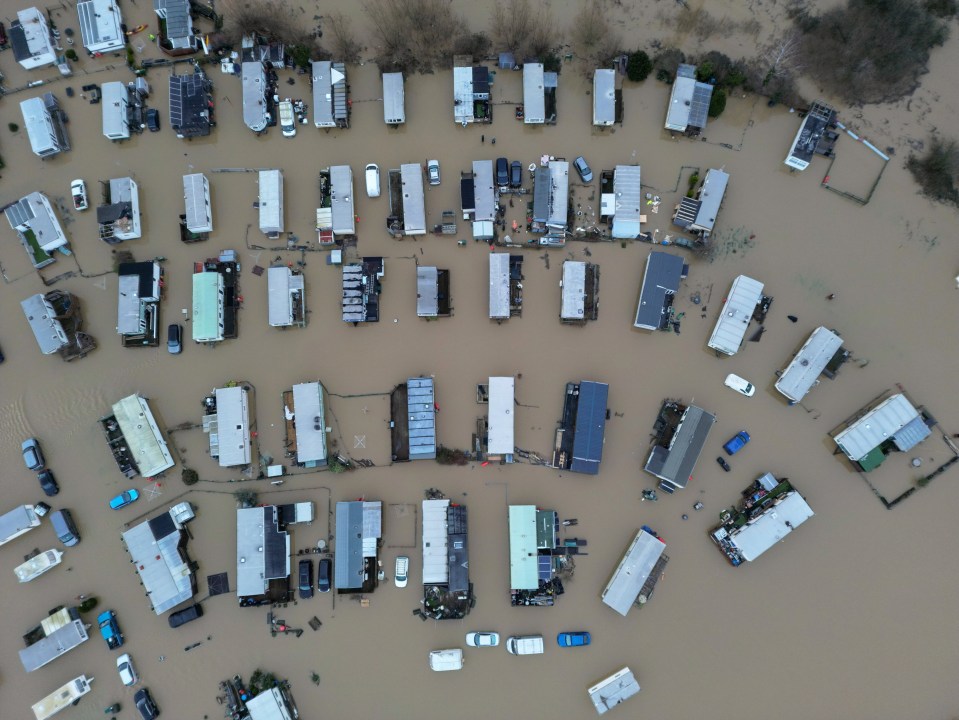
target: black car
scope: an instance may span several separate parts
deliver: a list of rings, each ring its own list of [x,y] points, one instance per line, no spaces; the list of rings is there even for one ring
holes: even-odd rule
[[[41,488],[47,496],[54,496],[58,494],[60,489],[56,480],[53,474],[48,468],[38,473],[37,477]]]
[[[501,187],[506,187],[509,183],[509,163],[506,157],[501,157],[496,160],[495,169],[496,184]]]
[[[203,610],[202,606],[198,604],[194,605],[173,613],[169,616],[168,621],[171,628],[175,628],[199,618],[203,616]]]
[[[136,707],[141,716],[142,720],[154,720],[161,714],[148,689],[144,688],[136,692],[134,699]]]
[[[716,458],[717,463],[721,466],[724,471],[729,472],[731,469],[727,461],[721,456]]]
[[[510,187],[515,188],[521,187],[523,171],[522,164],[518,161],[513,161],[510,166]]]
[[[182,327],[178,324],[171,324],[168,328],[168,335],[167,346],[169,354],[179,354],[182,350]]]
[[[146,125],[151,132],[158,132],[160,129],[160,122],[159,111],[154,108],[147,108],[145,115]]]
[[[329,592],[331,588],[331,581],[332,561],[328,558],[322,558],[319,563],[319,570],[317,588],[321,593]]]
[[[313,564],[311,559],[304,559],[299,561],[299,580],[298,589],[300,599],[308,599],[313,597]]]

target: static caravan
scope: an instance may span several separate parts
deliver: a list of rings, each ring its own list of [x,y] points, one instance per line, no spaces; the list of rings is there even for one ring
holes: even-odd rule
[[[121,82],[107,82],[101,86],[102,128],[104,136],[113,141],[119,141],[129,139],[130,135],[129,117],[130,113],[129,102],[129,94],[127,86]]]
[[[259,171],[259,199],[258,203],[259,215],[259,229],[270,238],[277,238],[284,230],[283,189],[283,170],[275,169]]]
[[[403,74],[399,72],[383,73],[382,77],[383,87],[384,119],[386,124],[393,127],[405,124],[406,120],[405,111],[405,95]]]

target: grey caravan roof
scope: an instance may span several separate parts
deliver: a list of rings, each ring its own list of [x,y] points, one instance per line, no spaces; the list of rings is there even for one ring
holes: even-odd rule
[[[585,296],[586,262],[580,261],[572,261],[566,260],[563,265],[561,312],[561,319],[568,320],[581,320],[585,318]]]
[[[362,587],[364,563],[362,549],[362,536],[363,514],[362,502],[355,501],[351,502],[336,502],[336,535],[334,567],[334,583],[339,590]]]
[[[208,102],[208,95],[213,87],[203,72],[195,72],[191,74],[179,75],[171,75],[169,80],[170,126],[178,135],[186,138],[210,135],[210,122]]]
[[[313,463],[325,463],[327,456],[327,450],[323,386],[318,382],[294,384],[292,390],[295,415],[299,416],[300,422],[296,423],[295,429],[297,462],[306,464]]]
[[[637,239],[641,232],[641,167],[637,165],[617,165],[614,171],[613,189],[614,193],[614,212],[612,228],[612,237],[616,239]]]
[[[549,168],[539,167],[536,172],[534,177],[533,210],[533,221],[539,223],[546,223],[549,217],[550,205],[550,192],[551,184]]]
[[[568,221],[569,199],[569,162],[553,160],[549,162],[550,186],[550,206],[547,224],[549,228],[557,230],[566,230]]]
[[[403,214],[404,235],[416,235],[425,234],[426,230],[425,205],[422,168],[417,164],[402,164],[401,169],[401,175],[403,199]]]
[[[713,230],[716,218],[726,190],[729,178],[728,173],[718,169],[708,169],[699,197],[700,204],[694,224],[695,228],[708,232]]]
[[[842,346],[842,338],[837,334],[824,327],[820,326],[813,332],[782,373],[775,384],[775,388],[789,400],[799,402],[812,388],[831,359]]]
[[[272,504],[260,507],[237,509],[237,597],[254,597],[264,594],[270,580],[288,577],[290,573],[290,538],[288,532],[279,529],[277,521],[277,507]]]
[[[48,199],[41,193],[35,191],[30,193],[19,200],[9,205],[3,210],[13,230],[23,226],[28,226],[33,233],[40,247],[46,252],[50,252],[66,244],[66,240],[58,220],[53,211]]]
[[[117,330],[119,334],[124,335],[135,334],[141,332],[141,310],[143,306],[140,295],[140,276],[136,274],[120,274],[118,278],[118,313]]]
[[[893,441],[899,450],[904,452],[910,450],[931,434],[930,430],[922,421],[922,417],[903,394],[897,394],[889,397],[833,437],[835,442],[851,460],[858,461],[885,442]],[[920,420],[921,425],[914,421]]]
[[[55,97],[52,93],[46,93],[39,97],[30,98],[21,102],[20,106],[31,147],[34,153],[41,157],[48,157],[71,148],[62,117],[62,113]]]
[[[637,680],[628,667],[625,667],[587,690],[596,712],[601,715],[638,693],[641,689]]]
[[[763,298],[763,283],[744,275],[740,275],[733,282],[730,290],[723,304],[715,326],[707,345],[711,348],[730,356],[735,354],[740,348],[756,307]]]
[[[654,446],[645,466],[645,470],[677,488],[684,488],[691,476],[694,468],[705,444],[708,434],[715,419],[713,415],[698,407],[689,405],[668,450],[659,445]]]
[[[474,178],[474,222],[493,222],[496,218],[496,206],[493,173],[493,163],[490,159],[480,161],[473,161],[472,166]]]
[[[173,49],[184,49],[194,47],[195,40],[193,34],[192,19],[190,13],[190,0],[154,0],[154,8],[158,15],[162,10],[166,26],[166,36]]]
[[[77,3],[77,8],[83,44],[90,52],[108,52],[120,50],[124,47],[125,39],[121,26],[122,22],[121,12],[115,0],[82,0]]]
[[[253,132],[262,132],[267,126],[269,117],[266,106],[266,76],[262,62],[243,62],[241,66],[241,74],[243,94],[243,116],[244,122]]]
[[[110,139],[116,139],[129,138],[130,132],[128,117],[128,110],[129,94],[127,86],[121,82],[106,82],[101,85],[102,131],[105,136]]]
[[[660,328],[667,296],[677,292],[684,272],[684,263],[681,257],[658,251],[651,251],[647,261],[634,327],[655,330]]]
[[[355,221],[352,172],[349,165],[335,165],[330,167],[330,172],[332,211],[332,228],[335,235],[355,235]]]
[[[434,266],[417,266],[417,317],[436,317],[438,312],[438,268]]]
[[[509,253],[489,253],[489,315],[491,319],[508,319],[510,315],[510,300]]]
[[[382,74],[383,86],[384,119],[386,124],[394,125],[406,123],[405,110],[405,95],[403,74],[399,72]]]
[[[663,541],[644,530],[640,530],[630,545],[602,593],[602,602],[624,617],[628,614],[666,547]]]
[[[473,108],[473,68],[456,66],[453,70],[453,78],[454,122],[459,123],[468,123],[474,120]]]
[[[582,381],[579,386],[579,397],[576,414],[572,458],[570,470],[574,472],[597,475],[603,452],[609,386],[605,383],[590,381]]]
[[[183,176],[185,206],[186,226],[193,233],[211,232],[213,228],[212,219],[212,214],[209,196],[209,184],[207,178],[201,173],[194,173]]]
[[[314,124],[318,127],[335,127],[333,92],[334,76],[334,64],[330,61],[313,61],[312,66],[313,100]]]
[[[182,550],[186,533],[176,524],[169,511],[141,523],[122,533],[122,537],[148,595],[155,613],[159,615],[194,596],[194,582],[189,563]]]
[[[523,68],[524,110],[524,124],[543,124],[545,120],[544,66],[540,63],[524,63]]]
[[[63,625],[53,632],[25,648],[19,650],[19,655],[25,670],[31,672],[44,666],[86,641],[89,637],[83,620],[78,617],[72,617],[76,610],[71,607],[71,619],[69,623]]]
[[[36,294],[21,301],[21,307],[30,325],[40,349],[43,354],[52,354],[69,343],[61,324],[55,317],[55,311],[46,300],[42,294]]]
[[[683,132],[690,126],[698,128],[705,128],[713,88],[708,84],[697,82],[695,78],[696,66],[680,63],[672,88],[665,127],[669,129]]]
[[[745,560],[753,561],[814,515],[810,507],[799,493],[793,490],[780,499],[778,503],[766,509],[760,516],[738,530],[730,533],[730,540],[739,550]]]
[[[593,125],[608,126],[613,124],[615,120],[615,71],[611,69],[598,69],[594,71],[593,94]]]
[[[434,403],[434,382],[432,378],[426,377],[409,378],[407,385],[407,400],[409,455],[410,460],[423,459],[432,459],[436,457],[436,415]]]

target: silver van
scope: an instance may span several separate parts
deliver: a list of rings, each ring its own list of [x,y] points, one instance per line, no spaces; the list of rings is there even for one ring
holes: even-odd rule
[[[60,542],[69,547],[77,545],[81,539],[71,513],[68,509],[54,511],[50,515],[50,520],[54,530]]]
[[[544,641],[542,636],[510,636],[506,642],[506,649],[510,654],[519,655],[543,654],[544,650]]]
[[[429,657],[429,663],[431,670],[438,672],[455,671],[462,669],[464,662],[462,649],[457,648],[453,649],[435,650],[430,652]]]

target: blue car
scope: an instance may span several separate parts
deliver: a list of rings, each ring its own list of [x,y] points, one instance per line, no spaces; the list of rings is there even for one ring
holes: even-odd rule
[[[100,614],[97,619],[98,625],[102,636],[111,650],[121,647],[124,643],[124,637],[120,629],[116,619],[116,613],[112,610],[107,610]]]
[[[576,632],[567,632],[559,633],[557,637],[557,642],[560,647],[577,647],[590,645],[591,641],[591,637],[589,632],[581,631]]]
[[[131,489],[121,493],[110,500],[109,504],[111,509],[117,510],[121,509],[134,502],[139,498],[139,492],[135,489]]]
[[[750,440],[749,434],[744,430],[739,432],[723,445],[723,448],[726,453],[731,456],[735,454],[745,446]]]

